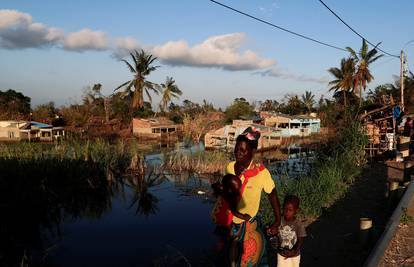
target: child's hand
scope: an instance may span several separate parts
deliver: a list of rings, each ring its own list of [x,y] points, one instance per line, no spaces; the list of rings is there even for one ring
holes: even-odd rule
[[[296,255],[296,251],[292,250],[283,250],[278,253],[283,256],[284,258],[285,256],[285,259],[292,257],[295,257]]]
[[[247,214],[243,214],[241,215],[243,220],[248,221],[250,221],[251,217],[251,216]]]

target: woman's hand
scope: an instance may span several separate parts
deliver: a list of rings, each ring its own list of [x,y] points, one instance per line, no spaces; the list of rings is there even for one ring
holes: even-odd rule
[[[280,223],[276,222],[272,224],[267,230],[268,235],[277,235],[279,230],[279,224]]]

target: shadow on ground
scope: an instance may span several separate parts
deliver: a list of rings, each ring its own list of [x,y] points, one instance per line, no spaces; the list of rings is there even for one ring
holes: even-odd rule
[[[385,197],[386,181],[386,168],[383,164],[376,163],[365,168],[361,177],[357,179],[343,198],[327,209],[323,213],[318,219],[307,227],[308,236],[303,244],[301,266],[362,266],[368,255],[383,231],[387,220],[391,213],[393,204],[389,203]],[[373,228],[370,233],[361,233],[359,229],[360,217],[367,217],[372,219],[373,223]]]

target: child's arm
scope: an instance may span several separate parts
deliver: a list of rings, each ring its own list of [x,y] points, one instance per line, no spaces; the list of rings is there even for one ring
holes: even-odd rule
[[[298,237],[295,246],[290,250],[284,250],[280,252],[280,256],[281,255],[286,258],[295,257],[299,255],[300,249],[303,243],[304,239],[304,237]]]
[[[237,206],[238,201],[239,203],[240,198],[231,198],[233,199],[229,199],[229,203],[230,209],[233,215],[237,217],[238,218],[242,219],[246,221],[249,221],[251,218],[251,216],[247,214],[243,214],[238,211]]]
[[[250,221],[251,217],[251,216],[247,214],[243,214],[238,211],[235,211],[231,210],[233,215],[237,217],[246,221]]]

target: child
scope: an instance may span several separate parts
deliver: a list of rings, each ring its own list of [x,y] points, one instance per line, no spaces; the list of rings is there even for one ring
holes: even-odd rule
[[[291,267],[299,267],[300,261],[300,249],[302,245],[303,241],[306,236],[306,232],[304,227],[300,221],[296,220],[296,214],[299,208],[299,199],[297,196],[289,195],[284,198],[283,213],[279,230],[279,247],[277,255],[277,266],[280,267],[288,266]]]
[[[221,182],[219,182],[212,184],[213,191],[218,198],[214,208],[213,207],[212,216],[213,222],[217,225],[215,232],[219,237],[217,248],[217,266],[227,266],[228,265],[229,258],[227,254],[231,243],[237,237],[232,233],[231,227],[233,216],[235,216],[248,222],[252,218],[247,214],[242,214],[237,210],[237,206],[241,198],[242,184],[240,179],[236,176],[231,174],[227,174],[222,178]]]
[[[225,202],[227,202],[229,208],[232,214],[237,217],[244,220],[248,221],[252,218],[247,214],[242,214],[237,210],[237,206],[241,198],[241,191],[242,185],[241,181],[237,176],[230,174],[226,174],[222,179],[221,183],[215,184],[212,185],[214,191],[218,196],[222,197]]]

